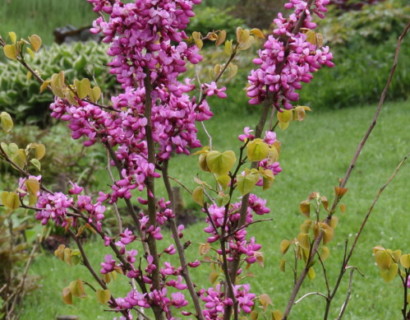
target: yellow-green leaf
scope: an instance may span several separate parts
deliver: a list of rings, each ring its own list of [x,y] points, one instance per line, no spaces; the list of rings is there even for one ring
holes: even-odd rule
[[[269,145],[262,140],[262,139],[258,138],[248,143],[247,148],[247,156],[249,160],[253,162],[258,161],[264,160],[268,157],[269,149]]]
[[[271,305],[272,305],[272,301],[269,295],[267,294],[261,294],[259,297],[259,301],[262,306],[265,312],[266,310],[270,304]]]
[[[282,240],[280,244],[280,250],[282,254],[285,254],[288,250],[291,244],[291,242],[290,241],[285,239],[286,240]]]
[[[91,101],[95,103],[100,99],[102,93],[100,88],[97,86],[95,87],[93,87],[90,92],[89,96]]]
[[[3,48],[4,53],[7,58],[13,60],[17,60],[18,52],[17,47],[14,43],[13,45],[5,45]]]
[[[237,27],[236,31],[236,35],[237,41],[239,44],[243,44],[247,42],[249,39],[250,35],[250,31],[246,29],[240,28],[242,27]]]
[[[192,194],[192,197],[195,202],[201,206],[205,205],[204,204],[204,191],[202,187],[199,186],[195,188]]]
[[[43,144],[36,144],[35,149],[35,157],[37,160],[41,160],[45,155],[46,151],[45,145]]]
[[[324,261],[329,257],[330,253],[330,251],[328,247],[324,246],[321,249],[320,258],[321,258],[323,262]]]
[[[40,189],[40,185],[38,181],[39,180],[33,179],[27,179],[25,183],[29,194],[33,195],[37,195]]]
[[[230,182],[231,182],[231,177],[230,179],[229,175],[225,174],[226,175],[222,175],[217,177],[217,181],[219,184],[223,189],[227,188]]]
[[[4,132],[8,133],[9,132],[13,129],[14,124],[12,119],[10,115],[6,112],[1,112],[0,117],[1,121],[1,125]]]
[[[259,312],[257,310],[253,310],[250,314],[250,319],[253,320],[257,320],[259,316]]]
[[[15,192],[2,192],[1,197],[3,205],[7,208],[11,210],[14,210],[19,208],[20,206],[20,200],[18,194]]]
[[[233,41],[231,40],[229,40],[225,42],[224,52],[228,55],[232,55],[233,51]]]
[[[228,173],[232,168],[236,161],[236,157],[234,152],[230,150],[222,153],[217,151],[210,151],[206,156],[206,162],[207,166],[211,172],[216,174],[219,175],[224,175]]]
[[[65,245],[61,244],[54,252],[54,255],[59,259],[63,261],[64,261],[64,255]]]
[[[89,79],[85,78],[80,81],[76,81],[75,86],[76,84],[77,94],[80,99],[83,99],[90,95],[91,91],[91,84]]]
[[[375,258],[376,262],[379,267],[380,268],[385,270],[390,269],[393,263],[393,260],[390,254],[385,250],[379,250],[375,252]]]
[[[22,149],[18,149],[14,155],[13,154],[12,161],[15,163],[21,168],[23,168],[26,166],[27,162],[27,157],[25,152],[26,151]]]
[[[400,257],[400,261],[401,265],[405,268],[408,269],[410,268],[410,254],[405,254]]]
[[[322,223],[321,226],[323,233],[323,243],[326,244],[332,240],[334,235],[334,231],[333,228],[325,223]]]
[[[43,81],[43,82],[40,87],[40,93],[44,92],[47,89],[51,82],[50,80],[47,80]]]
[[[211,245],[208,243],[201,243],[199,246],[199,254],[202,255],[206,255],[211,249]]]
[[[64,89],[66,87],[65,83],[65,79],[64,72],[62,71],[57,74],[53,74],[50,81],[50,85],[52,90],[54,94],[55,95],[61,98],[65,98]]]
[[[283,314],[280,310],[276,310],[272,312],[272,320],[282,320],[283,316]]]
[[[261,30],[257,28],[254,28],[250,30],[250,34],[253,35],[258,38],[263,39],[265,38],[265,36]]]
[[[226,36],[227,34],[225,30],[221,30],[218,34],[218,36],[215,43],[217,47],[218,46],[221,45],[226,40]]]
[[[63,289],[62,296],[63,302],[66,304],[71,304],[69,305],[73,304],[72,294],[70,289],[71,288],[67,287]]]
[[[307,217],[310,217],[310,202],[307,200],[303,200],[305,201],[302,201],[299,205],[300,212]]]
[[[305,233],[300,233],[297,238],[298,242],[301,247],[305,249],[309,249],[310,247],[310,245],[309,234]]]
[[[111,298],[111,294],[109,290],[107,289],[105,290],[99,289],[96,291],[97,301],[102,304],[107,304],[107,303],[110,299]]]
[[[252,174],[252,172],[245,175],[242,175],[238,176],[237,181],[237,187],[239,192],[243,195],[245,195],[251,192],[255,186],[259,179],[259,174],[254,172]]]
[[[35,52],[38,52],[41,47],[42,43],[42,39],[38,35],[34,34],[33,35],[29,37],[29,39],[31,46]]]
[[[310,280],[314,280],[316,278],[316,274],[314,269],[312,268],[314,267],[310,267],[308,271],[308,276]]]
[[[203,45],[202,36],[200,32],[196,32],[196,31],[192,33],[192,36],[195,42],[196,46],[200,49],[202,49]]]
[[[290,110],[284,109],[286,110],[281,109],[278,113],[277,111],[277,117],[278,121],[283,123],[287,123],[293,120],[293,114],[292,110]]]
[[[216,282],[219,276],[219,272],[215,271],[212,271],[209,276],[209,280],[213,285]]]
[[[35,159],[31,159],[30,162],[38,171],[41,171],[41,164],[39,160]]]
[[[12,43],[12,44],[16,44],[17,40],[17,36],[15,32],[9,32],[8,34],[10,39]]]
[[[34,59],[35,55],[34,51],[30,48],[26,48],[27,53],[29,54],[32,59]],[[30,73],[32,76],[31,72]],[[29,79],[28,76],[27,78]]]
[[[70,292],[71,292],[73,296],[79,297],[81,298],[86,296],[85,290],[84,288],[83,281],[78,279],[79,280],[72,281],[69,286]]]
[[[387,269],[382,269],[380,272],[381,277],[385,280],[383,281],[389,282],[391,281],[397,276],[398,272],[398,264],[394,263],[389,267],[391,268]]]
[[[286,130],[289,126],[290,122],[279,122],[279,123],[278,125],[281,130]]]
[[[282,272],[285,272],[286,270],[286,261],[285,259],[281,259],[280,262],[279,267]]]

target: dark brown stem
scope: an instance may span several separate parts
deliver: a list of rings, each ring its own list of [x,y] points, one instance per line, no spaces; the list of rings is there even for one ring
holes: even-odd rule
[[[144,241],[144,234],[143,234],[137,214],[134,209],[132,202],[128,199],[124,198],[124,201],[126,204],[128,211],[132,218],[137,228],[137,230],[142,241]],[[120,175],[123,168],[117,157],[113,149],[109,144],[110,143],[106,142],[104,143],[103,143],[109,154],[114,163],[118,173]],[[144,249],[146,253],[150,254],[148,249],[145,244]]]
[[[153,132],[152,123],[152,93],[153,89],[151,84],[150,71],[146,69],[144,82],[145,92],[145,106],[144,115],[147,120],[147,125],[145,126],[148,155],[148,162],[155,166],[155,147],[152,132]],[[154,177],[148,176],[145,182],[147,191],[148,207],[149,225],[155,228],[157,224],[156,219],[156,209],[155,190]],[[159,291],[161,286],[159,268],[160,265],[156,242],[156,241],[150,232],[147,236],[147,241],[151,256],[153,257],[153,264],[158,267],[154,269],[152,273],[153,289]],[[159,306],[153,305],[152,307],[157,320],[161,320],[164,319],[163,309]]]
[[[409,277],[410,273],[410,269],[406,269],[405,274],[405,276],[403,280],[404,293],[403,294],[403,307],[402,312],[403,316],[403,320],[407,320],[409,319],[409,315],[407,311],[408,307],[408,293],[407,280]]]
[[[170,219],[170,224],[172,233],[176,246],[182,270],[181,274],[185,281],[188,287],[196,312],[196,318],[200,320],[204,320],[201,307],[199,300],[198,295],[195,290],[195,287],[190,276],[189,269],[186,260],[184,249],[179,238],[178,232],[175,220],[175,218]],[[175,203],[174,193],[171,186],[168,173],[168,168],[169,162],[165,161],[162,167],[162,175],[165,186],[167,191],[168,197],[171,202],[172,210],[175,216],[177,215]]]
[[[381,95],[375,114],[371,123],[358,146],[356,151],[348,168],[343,179],[338,186],[344,188],[346,185],[361,153],[366,143],[376,124],[383,106],[387,93],[397,66],[400,49],[402,42],[407,33],[410,28],[410,22],[404,29],[397,42],[393,64],[384,89]],[[309,268],[305,267],[302,271],[292,291],[285,311],[282,320],[286,320],[292,309],[294,302],[303,282],[307,275]],[[306,265],[309,266],[317,252],[323,237],[323,232],[320,232],[314,243]],[[325,222],[329,222],[331,217],[334,213],[342,197],[340,196],[336,196],[331,207],[328,217]]]

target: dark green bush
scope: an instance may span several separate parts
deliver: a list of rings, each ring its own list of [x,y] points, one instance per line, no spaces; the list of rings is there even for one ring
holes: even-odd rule
[[[332,10],[330,16],[321,22],[320,32],[324,34],[325,38],[332,46],[337,45],[355,45],[355,43],[365,41],[371,44],[381,44],[387,40],[393,35],[399,35],[410,19],[410,6],[406,5],[403,0],[389,0],[373,5],[367,5],[358,11],[351,11],[341,14],[336,10]]]
[[[77,43],[70,45],[53,45],[45,49],[32,60],[28,63],[39,72],[45,80],[55,73],[64,70],[67,78],[70,81],[86,77],[96,82],[101,88],[105,92],[114,90],[115,82],[114,77],[108,73],[105,66],[109,60],[109,58],[106,53],[107,46],[93,42]],[[11,113],[18,122],[33,123],[44,125],[47,121],[46,115],[48,110],[48,106],[53,100],[51,92],[39,93],[40,84],[33,78],[28,79],[26,70],[17,62],[7,61],[7,63],[0,63],[0,109]]]
[[[371,46],[367,44],[363,43],[361,45],[356,43],[354,47],[340,48],[335,53],[336,68],[324,68],[317,73],[313,81],[305,86],[301,93],[301,103],[309,105],[316,109],[321,108],[338,108],[375,103],[378,99],[385,85],[393,60],[396,41],[395,36],[382,44]],[[410,41],[408,40],[403,44],[398,67],[394,78],[388,93],[388,99],[394,100],[410,98]]]
[[[15,143],[22,148],[34,141],[45,145],[47,150],[45,156],[41,161],[41,172],[37,173],[42,175],[42,180],[55,191],[66,191],[69,186],[67,182],[71,181],[76,182],[87,188],[91,187],[96,181],[95,172],[104,166],[105,153],[97,146],[93,146],[90,148],[83,147],[82,144],[70,138],[70,132],[65,124],[57,124],[45,129],[41,129],[36,126],[16,126],[10,134],[3,140],[7,143]],[[0,181],[0,190],[5,190],[11,187],[10,182],[15,180],[16,171],[3,163],[0,166],[0,173],[2,177],[2,181]],[[64,167],[64,171],[60,170]]]

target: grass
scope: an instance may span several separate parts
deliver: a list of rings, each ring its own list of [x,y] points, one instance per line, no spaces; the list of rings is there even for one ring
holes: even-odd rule
[[[8,32],[12,31],[16,32],[19,37],[26,37],[32,34],[39,34],[47,45],[53,43],[53,29],[71,24],[78,28],[90,25],[97,16],[93,12],[89,3],[85,0],[72,0],[68,1],[56,0],[4,0],[0,8],[0,34],[6,39]],[[235,1],[229,0],[207,0],[202,3],[201,7],[212,6],[223,8],[234,5]]]
[[[279,131],[278,136],[283,145],[280,161],[283,169],[271,189],[262,195],[268,199],[274,221],[252,226],[250,231],[263,246],[266,267],[252,266],[251,270],[256,276],[249,279],[255,292],[270,294],[275,309],[284,309],[292,286],[292,273],[288,270],[285,274],[280,272],[278,266],[280,258],[279,244],[282,239],[291,239],[297,235],[299,226],[304,220],[298,212],[298,203],[303,200],[313,191],[318,191],[332,199],[333,188],[344,173],[358,143],[369,123],[374,111],[373,106],[357,107],[333,111],[312,112],[303,123],[292,123],[288,131]],[[344,319],[399,319],[402,295],[398,279],[386,285],[380,277],[372,255],[372,247],[379,245],[394,249],[408,250],[408,182],[410,178],[410,170],[405,166],[399,175],[384,193],[373,214],[350,264],[356,266],[364,273],[364,277],[356,275],[353,287],[353,294]],[[344,200],[348,210],[343,214],[338,213],[339,223],[334,240],[330,243],[331,255],[326,262],[332,285],[338,270],[345,239],[352,239],[377,190],[387,179],[397,164],[410,150],[410,133],[407,129],[410,112],[410,101],[387,104],[375,130],[363,152],[348,185],[349,190]],[[30,272],[41,277],[42,287],[26,297],[22,310],[21,320],[36,319],[54,319],[56,315],[75,314],[82,319],[111,319],[113,314],[103,313],[103,306],[97,304],[90,290],[88,298],[76,301],[74,306],[63,305],[60,296],[61,291],[70,281],[80,278],[92,282],[84,267],[68,267],[49,254],[39,255]],[[221,150],[237,148],[236,137],[244,126],[253,126],[257,120],[256,115],[233,114],[226,111],[219,111],[217,116],[206,125],[213,134],[215,148]],[[324,304],[320,297],[314,295],[294,307],[291,319],[322,319]],[[172,175],[178,178],[189,187],[193,186],[192,177],[197,171],[200,176],[205,176],[196,169],[187,175],[187,168],[197,168],[196,157],[180,157],[172,161]],[[195,259],[199,243],[204,242],[203,224],[199,223],[187,229],[184,237],[193,243],[187,251],[190,259]],[[106,250],[99,243],[92,241],[85,245],[94,266],[98,269]],[[312,291],[324,290],[324,284],[319,268],[315,268],[318,276],[315,280],[307,280],[300,294]],[[209,269],[204,265],[194,271],[195,281],[202,286],[208,286]],[[336,316],[345,296],[347,285],[346,278],[340,289],[340,293],[333,306],[330,319]],[[124,294],[128,286],[125,279],[117,282],[112,289],[115,294]],[[188,196],[186,203],[194,208]]]
[[[71,24],[78,28],[91,25],[92,20],[96,19],[96,14],[92,10],[91,5],[85,0],[72,0],[68,1],[54,0],[5,0],[0,8],[0,33],[6,40],[8,32],[12,31],[16,32],[19,37],[26,37],[32,34],[39,34],[47,45],[53,43],[53,29],[64,26]]]

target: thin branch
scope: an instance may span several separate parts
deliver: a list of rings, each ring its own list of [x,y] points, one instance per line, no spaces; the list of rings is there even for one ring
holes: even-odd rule
[[[118,208],[117,204],[114,201],[113,205],[114,209],[114,213],[116,217],[118,225],[119,231],[119,233],[122,233],[123,229],[122,221]],[[115,179],[112,172],[111,168],[110,159],[110,154],[108,150],[107,151],[107,170],[113,184],[115,183]]]
[[[329,298],[326,295],[320,292],[312,292],[308,293],[304,295],[296,301],[295,300],[295,304],[298,304],[299,303],[306,298],[313,295],[317,295],[322,297],[327,300]]]
[[[182,187],[185,190],[191,195],[192,195],[192,191],[185,185],[182,182],[175,178],[169,175],[168,174],[168,178],[172,180]]]

